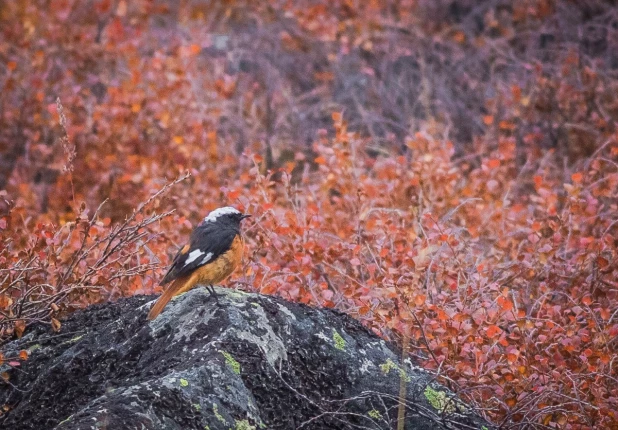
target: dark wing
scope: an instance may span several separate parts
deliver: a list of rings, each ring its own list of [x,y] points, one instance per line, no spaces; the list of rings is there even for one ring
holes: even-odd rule
[[[212,262],[229,250],[235,237],[239,233],[233,229],[223,229],[211,224],[199,225],[193,232],[190,239],[190,243],[179,250],[165,276],[159,284],[164,285],[175,279],[188,275],[199,267]]]

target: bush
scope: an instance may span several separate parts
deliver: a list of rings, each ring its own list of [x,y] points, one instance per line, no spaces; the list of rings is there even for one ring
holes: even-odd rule
[[[0,10],[0,238],[0,337],[22,334],[28,323],[39,322],[59,327],[59,317],[75,308],[132,294],[154,292],[166,264],[198,220],[215,207],[232,204],[255,215],[246,232],[248,245],[243,266],[231,280],[243,288],[313,305],[336,307],[354,316],[383,337],[400,342],[425,367],[432,368],[460,394],[505,428],[609,428],[618,425],[615,359],[617,334],[618,158],[614,13],[610,2],[526,2],[516,6],[502,2],[334,2],[304,2],[275,7],[267,2],[190,3],[100,0],[91,8],[80,2],[8,2]]]

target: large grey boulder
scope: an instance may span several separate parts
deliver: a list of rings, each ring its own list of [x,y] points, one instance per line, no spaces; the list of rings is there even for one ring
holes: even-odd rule
[[[31,351],[31,358],[17,367],[0,369],[9,372],[9,383],[0,384],[0,404],[9,409],[0,419],[0,427],[8,429],[236,429],[395,429],[401,376],[406,384],[406,429],[490,429],[489,425],[437,383],[432,374],[401,360],[384,342],[352,318],[333,310],[312,308],[271,297],[219,289],[219,303],[211,299],[204,288],[197,288],[173,300],[158,318],[151,322],[145,319],[153,298],[140,296],[91,307],[75,313],[64,322],[60,334],[41,327],[33,329],[23,337],[1,347],[7,357],[22,349]]]

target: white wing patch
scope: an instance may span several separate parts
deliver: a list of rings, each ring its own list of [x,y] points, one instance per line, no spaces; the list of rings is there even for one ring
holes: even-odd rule
[[[232,214],[240,214],[240,213],[237,209],[227,206],[229,207],[225,207],[219,208],[211,212],[204,218],[204,222],[214,222],[216,221],[218,217],[225,215]]]
[[[189,254],[184,264],[184,266],[186,266],[194,261],[202,255],[206,254],[202,251],[198,249],[197,249],[195,250],[194,250],[190,253]]]
[[[212,258],[213,254],[212,252],[209,252],[202,260],[200,263],[200,265],[203,265],[207,263]]]

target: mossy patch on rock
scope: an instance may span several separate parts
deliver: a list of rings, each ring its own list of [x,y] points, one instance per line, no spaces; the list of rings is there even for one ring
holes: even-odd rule
[[[401,378],[403,378],[406,382],[410,382],[411,380],[410,376],[409,376],[404,368],[397,364],[389,358],[384,363],[379,366],[383,374],[389,374],[391,370],[397,370]]]
[[[424,395],[428,402],[437,410],[441,413],[452,414],[458,411],[458,408],[465,411],[465,407],[464,407],[462,402],[455,398],[452,394],[450,396],[447,392],[433,389],[429,384],[424,391]]]
[[[382,415],[378,410],[374,409],[372,411],[371,409],[368,413],[369,416],[374,419],[382,419]]]
[[[212,406],[213,412],[217,420],[226,425],[227,425],[227,420],[221,415],[219,411],[218,406],[215,402]]]
[[[256,426],[251,425],[248,421],[249,420],[244,420],[238,421],[239,420],[235,421],[235,430],[256,430]]]
[[[234,359],[234,358],[231,354],[226,351],[220,351],[220,352],[225,358],[227,364],[236,375],[240,374],[241,368],[240,363]]]
[[[31,353],[39,349],[41,349],[41,345],[40,344],[37,344],[33,345],[28,348],[27,349],[28,352]]]
[[[333,330],[333,339],[335,346],[336,349],[343,351],[345,351],[346,343],[345,339],[335,330]]]

